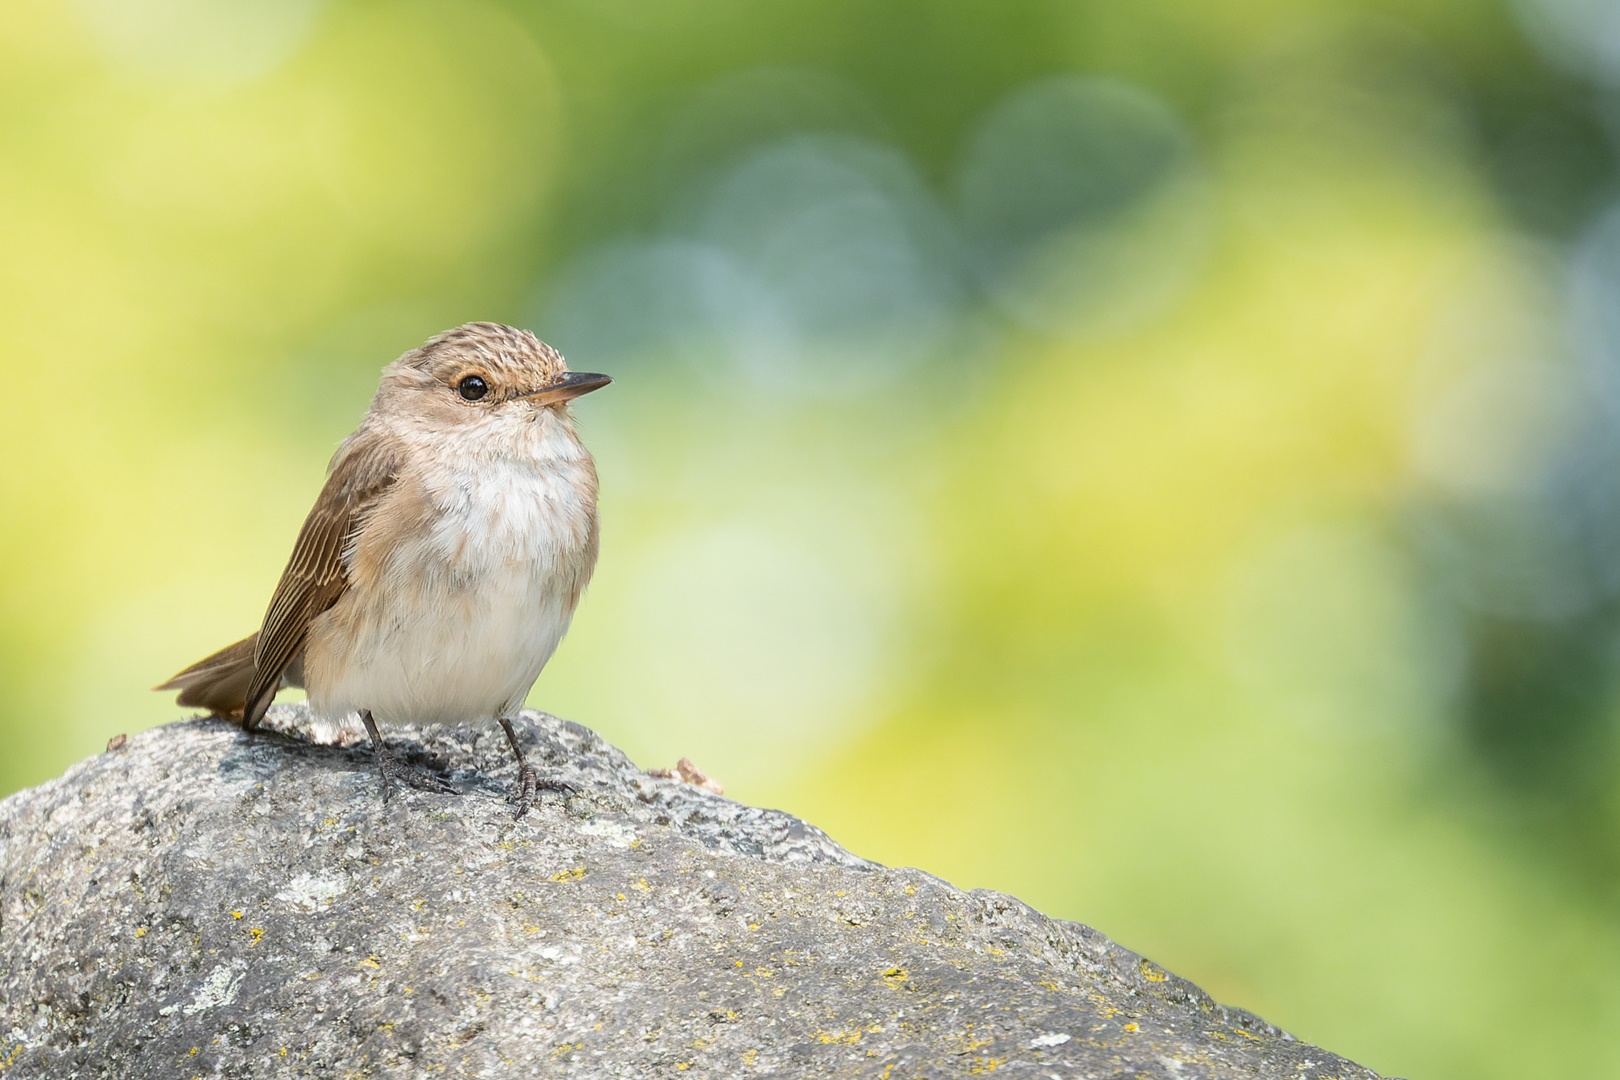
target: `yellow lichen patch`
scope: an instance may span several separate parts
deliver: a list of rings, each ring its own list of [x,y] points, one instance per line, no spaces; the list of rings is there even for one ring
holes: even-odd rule
[[[1144,959],[1139,966],[1140,973],[1145,980],[1152,982],[1165,982],[1168,974],[1162,969]]]
[[[241,910],[234,910],[229,913],[233,919],[238,920],[242,919],[245,913]]]
[[[265,934],[264,928],[258,927],[251,927],[248,932],[250,940],[250,946],[258,944]]]
[[[884,972],[882,976],[886,983],[893,987],[898,987],[905,983],[909,978],[909,974],[906,969],[898,967],[892,967]]]
[[[633,887],[644,892],[650,891],[651,887],[644,878],[638,880]]]
[[[814,1033],[815,1038],[821,1043],[831,1045],[852,1045],[859,1042],[863,1034],[863,1029],[859,1027],[847,1029],[842,1029],[836,1032],[823,1029]]]
[[[140,938],[145,936],[147,932],[148,927],[138,927],[135,932],[135,937]]]
[[[549,879],[555,882],[572,883],[581,880],[587,873],[587,867],[582,866],[558,872]]]
[[[553,1059],[559,1058],[565,1055],[582,1049],[584,1043],[580,1042],[572,1043],[565,1042],[557,1046],[552,1052]]]
[[[1235,1033],[1242,1037],[1256,1042],[1263,1041],[1261,1036],[1255,1034],[1240,1028],[1235,1028]]]
[[[915,884],[908,883],[905,887],[904,892],[905,895],[915,895],[917,891]],[[888,1067],[892,1069],[892,1066]]]
[[[968,1070],[970,1075],[980,1075],[996,1071],[999,1066],[1009,1060],[1004,1058],[978,1058],[973,1061]]]
[[[741,1058],[742,1063],[746,1066],[753,1066],[757,1058],[759,1051],[757,1048],[749,1048],[742,1053]]]
[[[1134,1033],[1139,1030],[1139,1026],[1134,1022],[1128,1022],[1123,1029],[1126,1033]]]
[[[375,969],[380,969],[380,963],[375,954],[371,954],[365,959],[357,963],[357,966]]]
[[[679,1071],[685,1071],[691,1067],[692,1062],[675,1062],[675,1068]]]

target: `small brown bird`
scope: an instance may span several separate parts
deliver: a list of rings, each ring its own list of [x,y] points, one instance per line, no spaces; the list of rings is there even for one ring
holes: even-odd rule
[[[538,789],[568,786],[543,782],[526,759],[510,721],[563,636],[594,568],[598,552],[597,477],[593,460],[579,440],[568,402],[611,382],[605,375],[568,372],[561,355],[527,331],[490,323],[471,323],[438,335],[387,366],[366,418],[333,455],[326,482],[298,536],[259,632],[192,665],[156,689],[179,690],[178,703],[238,719],[250,733],[258,726],[279,688],[304,687],[314,714],[335,721],[357,712],[371,739],[386,797],[396,781],[431,790],[454,790],[430,773],[407,766],[387,751],[377,725],[496,722],[502,727],[519,762],[519,783],[510,796],[521,817]]]

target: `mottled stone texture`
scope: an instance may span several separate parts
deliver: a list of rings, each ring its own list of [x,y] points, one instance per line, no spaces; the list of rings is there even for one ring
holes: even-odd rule
[[[918,870],[882,868],[848,854],[818,830],[784,813],[749,808],[674,780],[648,777],[586,728],[531,713],[520,727],[532,758],[579,787],[577,795],[550,795],[519,821],[499,796],[515,771],[499,731],[451,730],[392,740],[407,759],[444,770],[462,797],[408,791],[383,804],[368,750],[346,738],[322,742],[298,706],[272,712],[273,733],[250,740],[228,723],[194,720],[148,732],[0,805],[0,1074],[23,1077],[652,1076],[913,1077],[991,1074],[1047,1077],[1372,1077],[1372,1072],[1292,1039],[1249,1014],[1217,1005],[1195,987],[1081,925],[1049,919],[1004,894],[960,891]]]

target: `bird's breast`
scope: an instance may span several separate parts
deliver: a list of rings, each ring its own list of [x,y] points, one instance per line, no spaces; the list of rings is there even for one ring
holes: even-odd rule
[[[545,581],[567,586],[580,569],[578,563],[595,541],[596,517],[594,492],[573,469],[557,467],[542,468],[522,463],[502,463],[487,468],[457,472],[442,478],[428,494],[434,506],[428,528],[421,532],[423,551],[405,554],[398,569],[411,575],[423,571],[422,562],[440,568],[451,588],[480,588],[491,575],[501,577],[526,570]]]
[[[380,721],[421,722],[487,720],[519,704],[561,639],[594,566],[596,551],[595,483],[588,457],[584,462],[519,460],[486,462],[468,468],[438,468],[399,489],[400,503],[366,524],[349,554],[352,584],[318,635],[313,626],[305,667],[312,705],[325,715],[368,707]]]

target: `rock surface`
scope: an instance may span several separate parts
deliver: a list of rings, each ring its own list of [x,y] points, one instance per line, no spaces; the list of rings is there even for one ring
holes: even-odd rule
[[[384,804],[368,750],[345,737],[322,741],[299,706],[273,709],[274,734],[249,740],[227,723],[197,719],[144,733],[41,786],[0,801],[0,1074],[22,1077],[500,1076],[1095,1077],[1373,1077],[1372,1072],[1298,1041],[1077,924],[1049,919],[1004,894],[960,891],[918,870],[883,868],[847,853],[817,829],[781,812],[750,808],[672,779],[650,778],[585,727],[530,713],[520,727],[533,760],[579,788],[571,796],[548,795],[519,821],[499,796],[515,772],[500,731],[443,730],[389,740],[409,760],[439,768],[465,795],[405,792]]]

